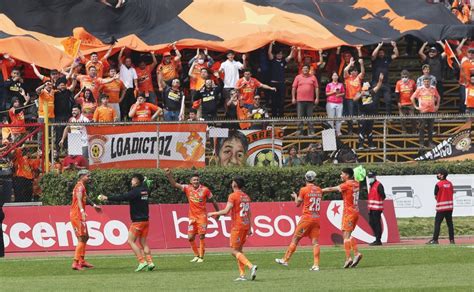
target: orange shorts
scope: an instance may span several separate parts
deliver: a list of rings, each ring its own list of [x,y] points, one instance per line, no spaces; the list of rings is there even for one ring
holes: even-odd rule
[[[71,218],[71,222],[74,230],[77,237],[81,237],[89,235],[88,234],[87,226],[85,221],[83,221],[78,218]]]
[[[242,247],[246,241],[248,235],[249,229],[247,228],[232,228],[230,236],[230,247],[236,249],[238,249]]]
[[[207,228],[208,220],[206,216],[202,217],[196,218],[193,219],[190,219],[188,227],[188,234],[200,234],[198,235],[206,234],[207,230]]]
[[[294,235],[301,238],[306,236],[312,239],[318,239],[320,234],[320,220],[318,219],[316,220],[310,220],[312,221],[306,220],[301,220],[298,224],[295,231]]]
[[[144,221],[142,222],[132,222],[131,226],[130,224],[129,232],[131,232],[134,236],[139,237],[147,237],[149,229],[149,221]]]
[[[342,226],[341,230],[344,231],[352,231],[355,229],[358,219],[359,215],[358,213],[354,213],[352,214],[343,214],[342,222]]]

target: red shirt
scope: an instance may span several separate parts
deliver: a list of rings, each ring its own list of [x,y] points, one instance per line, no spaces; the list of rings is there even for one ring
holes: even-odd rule
[[[292,87],[297,90],[296,91],[296,97],[297,101],[302,102],[306,101],[313,102],[315,99],[315,89],[319,87],[318,82],[315,76],[314,75],[310,75],[306,76],[302,74],[300,74],[295,77]]]
[[[359,75],[355,77],[350,76],[345,79],[346,95],[346,97],[344,98],[348,99],[353,100],[357,94],[357,93],[361,91],[362,85],[362,81]]]
[[[427,88],[423,86],[423,87],[418,88],[413,95],[414,99],[418,99],[419,108],[421,113],[432,113],[436,112],[435,104],[436,98],[440,98],[438,92],[436,88],[432,86],[428,88]]]
[[[138,80],[138,88],[140,92],[154,92],[154,90],[152,80],[152,69],[150,65],[146,65],[145,69],[141,69],[138,67],[134,68],[137,74]]]
[[[256,79],[251,77],[248,81],[244,78],[239,79],[236,84],[236,88],[238,88],[242,98],[242,101],[246,104],[253,104],[254,102],[254,98],[257,87],[258,89],[261,85],[261,83]]]
[[[415,81],[411,79],[409,79],[406,83],[401,80],[397,81],[395,89],[395,93],[399,93],[400,99],[400,105],[405,106],[412,105],[411,98],[417,87]]]
[[[132,105],[132,109],[131,110],[136,108],[135,114],[132,118],[132,121],[136,121],[143,122],[151,121],[151,119],[154,113],[159,110],[159,107],[153,104],[145,102],[146,103],[140,104],[137,108],[137,104]]]
[[[15,108],[11,108],[9,111],[9,116],[11,120],[10,126],[23,126],[25,123],[24,113],[22,109],[19,113],[15,113],[16,109]],[[10,127],[12,134],[16,134],[25,133],[25,131],[26,131],[24,127]]]
[[[69,166],[72,164],[76,164],[77,166],[84,167],[88,167],[88,163],[86,159],[81,155],[69,155],[65,157],[62,163],[62,167],[64,168]]]

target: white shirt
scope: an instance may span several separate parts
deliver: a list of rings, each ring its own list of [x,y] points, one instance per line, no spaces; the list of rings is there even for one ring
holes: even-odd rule
[[[243,64],[240,62],[236,61],[232,61],[226,60],[226,61],[222,63],[218,71],[223,70],[225,75],[224,80],[224,88],[235,88],[237,82],[239,78],[239,70],[243,69]]]
[[[75,126],[70,126],[70,133],[73,133],[80,134],[81,138],[81,141],[83,146],[87,146],[88,144],[88,140],[87,131],[85,126],[77,126],[73,125]],[[71,117],[69,120],[70,123],[87,123],[91,121],[86,117],[81,114],[78,118]]]
[[[136,71],[133,67],[127,68],[123,63],[120,68],[120,79],[123,83],[124,85],[127,89],[135,87],[134,86],[134,79],[138,79],[138,77]]]

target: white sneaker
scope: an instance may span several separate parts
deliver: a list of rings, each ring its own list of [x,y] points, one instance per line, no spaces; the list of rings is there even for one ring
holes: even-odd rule
[[[250,268],[251,279],[252,281],[255,280],[258,267],[256,266],[258,265],[253,265],[251,269]]]
[[[204,259],[199,257],[197,258],[199,259],[195,262],[199,263],[203,263],[204,261]]]
[[[246,276],[241,276],[237,278],[233,281],[246,281],[248,280],[244,277]]]
[[[287,267],[288,265],[289,264],[282,259],[275,259],[275,262],[279,264]]]
[[[351,258],[350,258],[346,260],[344,264],[343,268],[349,268],[352,264],[353,262]]]
[[[319,271],[319,269],[320,271],[319,266],[313,265],[310,269],[310,271]]]
[[[196,256],[191,260],[189,261],[192,263],[197,262],[200,258],[197,256]]]

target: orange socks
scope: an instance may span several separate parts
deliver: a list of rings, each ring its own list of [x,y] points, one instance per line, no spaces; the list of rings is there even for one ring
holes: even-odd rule
[[[249,261],[243,253],[237,253],[236,256],[237,260],[241,263],[249,268],[252,268],[253,264]]]
[[[153,262],[152,259],[151,255],[146,255],[146,260],[147,264],[151,264]]]
[[[291,243],[288,248],[283,258],[284,261],[287,262],[289,261],[292,255],[296,250],[296,245],[293,243]]]
[[[145,261],[143,256],[142,255],[138,255],[140,256],[137,256],[137,259],[139,263],[144,263]]]
[[[320,256],[320,248],[319,244],[317,244],[313,246],[314,265],[317,266],[319,266]]]
[[[351,253],[351,240],[349,239],[345,239],[344,242],[344,246],[346,257],[346,259],[349,259],[351,256],[350,251]]]
[[[85,252],[85,243],[79,241],[75,249],[74,261],[78,262],[82,260]]]
[[[195,255],[195,256],[199,256],[199,252],[195,242],[195,240],[191,241],[190,242],[191,246],[193,251]]]
[[[354,253],[354,256],[358,254],[359,253],[358,251],[357,242],[355,238],[351,237],[351,246]]]
[[[242,263],[237,259],[237,262],[239,270],[240,276],[245,276],[245,265]]]
[[[203,239],[200,240],[199,253],[199,257],[203,258],[205,253],[205,240]]]

